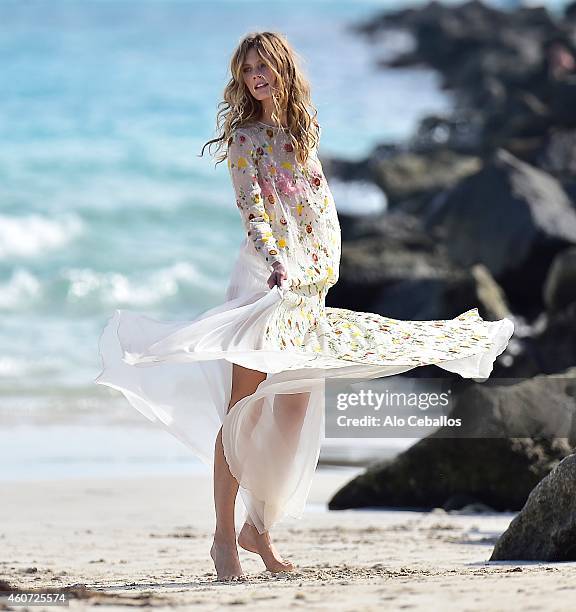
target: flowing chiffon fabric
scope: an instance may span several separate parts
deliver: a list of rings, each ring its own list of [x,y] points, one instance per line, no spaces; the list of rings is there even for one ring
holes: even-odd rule
[[[416,361],[392,359],[388,364],[361,363],[289,350],[266,350],[262,340],[264,327],[290,291],[288,286],[268,288],[269,271],[249,242],[244,240],[234,267],[224,303],[203,313],[192,321],[159,321],[138,313],[117,309],[107,322],[98,343],[103,369],[94,382],[119,390],[137,410],[181,441],[212,470],[215,440],[221,425],[224,453],[231,472],[237,480],[247,519],[262,533],[286,516],[301,518],[319,456],[324,433],[324,394],[326,377],[371,379],[405,372],[422,364]],[[472,315],[475,330],[482,329],[490,343],[463,349],[455,358],[447,351],[443,359],[427,361],[459,375],[481,381],[489,377],[495,359],[505,348],[513,332],[513,323],[508,319],[491,322],[482,320],[474,309],[463,315]],[[231,391],[233,362],[267,374],[254,393],[240,400],[227,412]],[[436,332],[438,321],[401,321],[404,330],[412,324],[425,324],[420,339]],[[326,307],[327,319],[347,317],[349,310]],[[469,337],[471,328],[465,327],[462,333]],[[441,323],[459,322],[456,318]]]
[[[119,390],[138,411],[181,441],[212,470],[215,441],[221,426],[225,459],[238,483],[247,518],[262,534],[285,516],[301,518],[318,460],[324,432],[325,379],[347,378],[370,379],[398,374],[421,365],[433,364],[464,377],[482,381],[489,377],[496,357],[505,349],[514,329],[512,320],[484,321],[475,307],[453,319],[430,321],[403,321],[375,314],[325,306],[326,291],[338,281],[341,246],[340,228],[334,201],[315,149],[305,165],[297,163],[288,132],[259,123],[235,131],[229,142],[229,165],[240,212],[247,231],[236,259],[223,303],[188,321],[161,321],[127,310],[117,309],[106,323],[98,344],[103,369],[94,382]],[[267,374],[252,394],[236,402],[228,411],[231,394],[233,363]],[[283,261],[289,279],[281,286],[267,287],[272,260]]]

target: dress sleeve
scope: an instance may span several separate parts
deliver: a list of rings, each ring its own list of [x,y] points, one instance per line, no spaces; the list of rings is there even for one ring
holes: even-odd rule
[[[241,214],[248,236],[253,242],[257,251],[262,253],[269,266],[276,262],[281,262],[279,255],[278,247],[269,222],[269,217],[265,209],[261,190],[258,180],[258,173],[255,155],[255,147],[250,137],[236,129],[228,140],[228,149],[227,153],[228,165],[236,197],[237,206]]]

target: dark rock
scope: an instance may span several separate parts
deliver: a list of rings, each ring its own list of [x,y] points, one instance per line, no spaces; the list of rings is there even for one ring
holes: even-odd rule
[[[344,213],[338,213],[343,240],[347,242],[367,238],[376,238],[397,243],[420,252],[433,252],[437,246],[437,238],[433,232],[425,232],[421,221],[417,216],[399,211],[394,211],[368,215],[351,215]]]
[[[321,161],[324,173],[328,181],[333,178],[336,177],[343,181],[353,181],[370,180],[370,172],[366,165],[365,160],[357,161],[350,161],[333,157],[326,156],[322,156]]]
[[[446,144],[477,154],[487,154],[499,147],[508,149],[521,159],[534,163],[534,158],[549,130],[559,126],[576,128],[576,49],[574,43],[576,24],[572,9],[567,9],[565,20],[553,18],[545,7],[520,7],[513,10],[500,10],[475,0],[458,5],[446,5],[433,1],[421,7],[380,14],[355,29],[376,39],[376,33],[402,29],[415,37],[415,49],[380,64],[387,67],[414,65],[426,65],[438,71],[443,80],[443,87],[454,91],[456,109],[448,123],[459,114],[469,114],[470,126],[465,139],[452,137]]]
[[[576,509],[574,502],[576,495],[576,455],[572,454],[563,459],[530,493],[524,506],[497,541],[489,561],[506,560],[530,560],[556,562],[576,560]]]
[[[329,502],[329,510],[366,507],[409,507],[423,509],[438,507],[455,508],[455,496],[460,496],[462,506],[472,501],[485,504],[499,511],[517,511],[523,506],[531,490],[562,459],[571,453],[576,440],[575,422],[576,410],[575,368],[558,377],[539,376],[532,379],[499,386],[490,381],[467,386],[457,397],[451,417],[462,418],[463,426],[458,434],[446,426],[422,439],[393,459],[375,464],[341,488]]]
[[[417,213],[429,198],[440,190],[452,186],[464,177],[476,172],[481,167],[481,161],[476,157],[457,153],[447,148],[434,147],[426,151],[423,145],[420,152],[413,151],[400,147],[384,144],[375,148],[365,160],[353,161],[324,157],[321,164],[328,179],[337,178],[343,181],[368,181],[380,187],[386,195],[390,208],[401,202],[406,206],[408,199],[416,203],[410,212]]]
[[[544,301],[549,312],[556,312],[565,309],[567,306],[576,301],[576,247],[572,247],[557,255],[552,264],[544,285]]]
[[[355,217],[339,215],[344,238],[339,281],[327,295],[327,305],[377,313],[393,318],[415,320],[453,318],[476,306],[484,318],[490,320],[512,317],[504,292],[485,267],[479,264],[468,269],[460,268],[446,254],[445,249],[433,232],[423,232],[419,218],[396,211],[382,215]],[[494,370],[496,374],[504,376],[511,357],[506,353],[499,357]],[[431,373],[422,371],[423,376]]]
[[[389,213],[377,217],[361,218],[352,221],[343,216],[343,245],[339,281],[327,294],[327,304],[359,310],[376,312],[390,317],[407,319],[448,318],[451,314],[455,316],[468,309],[476,294],[474,280],[468,271],[460,268],[451,261],[432,232],[424,232],[419,218],[402,213]]]
[[[420,120],[414,134],[409,140],[408,151],[413,151],[417,153],[429,153],[439,147],[450,149],[456,153],[478,155],[484,151],[483,138],[484,125],[486,121],[484,114],[469,109],[463,110],[454,110],[449,116],[430,115]]]
[[[565,6],[564,13],[564,14],[567,20],[576,22],[576,1],[574,1],[569,3]]]
[[[538,154],[537,165],[544,170],[561,180],[567,181],[576,177],[576,130],[562,130],[558,129],[550,132],[543,143],[542,147]]]
[[[554,374],[562,371],[576,363],[576,303],[573,302],[561,311],[550,314],[544,314],[540,319],[540,329],[528,338],[524,338],[522,353],[515,357],[513,366],[510,376],[533,376],[539,373]]]
[[[403,28],[414,33],[417,43],[415,54],[429,65],[456,80],[454,75],[462,72],[472,79],[475,66],[482,66],[487,71],[517,78],[530,70],[539,58],[537,43],[559,30],[544,7],[524,8],[514,11],[502,11],[475,0],[455,6],[432,2],[417,8],[384,13],[357,28],[360,32],[371,33],[380,30]]]
[[[478,171],[481,166],[481,161],[475,157],[461,155],[446,149],[438,148],[428,153],[402,153],[381,161],[375,160],[370,161],[370,177],[385,193],[391,206],[409,198],[433,195],[438,191],[454,185],[461,179]]]
[[[554,82],[550,86],[550,98],[551,114],[554,119],[555,123],[571,128],[576,127],[576,75]]]
[[[533,316],[543,308],[541,288],[551,264],[556,255],[568,246],[576,243],[576,214],[568,197],[557,180],[546,173],[519,160],[501,149],[480,172],[464,179],[453,188],[435,200],[424,221],[427,228],[436,230],[443,238],[449,256],[460,265],[465,267],[478,263],[484,264],[505,290],[514,311]]]
[[[485,156],[500,148],[506,149],[520,159],[532,164],[538,164],[538,155],[549,132],[552,128],[554,122],[549,107],[533,94],[525,91],[520,91],[506,97],[498,106],[485,106],[490,110],[483,115],[483,131],[481,135],[479,149]]]

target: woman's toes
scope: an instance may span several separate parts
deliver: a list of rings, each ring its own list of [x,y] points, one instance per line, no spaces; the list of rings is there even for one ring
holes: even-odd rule
[[[242,582],[246,580],[247,576],[243,574],[241,575],[233,575],[225,576],[221,578],[219,578],[220,581],[229,582]]]
[[[287,572],[295,570],[295,565],[291,562],[287,560],[275,560],[270,561],[267,565],[268,570],[272,572]]]

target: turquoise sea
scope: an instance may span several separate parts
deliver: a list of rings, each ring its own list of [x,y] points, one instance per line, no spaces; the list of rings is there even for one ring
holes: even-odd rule
[[[382,8],[403,5],[393,0],[242,2],[177,0],[3,0],[0,4],[0,59],[3,80],[0,89],[0,462],[0,478],[43,473],[62,474],[89,464],[113,472],[130,463],[179,465],[183,458],[179,442],[149,429],[147,435],[164,437],[162,443],[126,444],[126,436],[110,434],[114,426],[145,427],[149,424],[119,395],[92,382],[99,370],[96,340],[106,320],[116,308],[132,309],[164,319],[191,317],[221,301],[242,231],[225,163],[215,167],[210,155],[198,156],[203,143],[215,136],[215,114],[227,76],[229,57],[242,36],[249,31],[268,29],[283,31],[303,58],[324,133],[320,154],[359,158],[382,140],[398,140],[408,135],[421,115],[447,108],[450,100],[438,87],[435,74],[425,70],[381,71],[375,61],[411,44],[409,37],[395,33],[373,46],[346,28]],[[339,210],[366,212],[386,205],[381,195],[361,185],[344,186],[332,184]],[[83,428],[81,435],[70,433],[70,426]],[[107,444],[109,453],[94,452]]]

